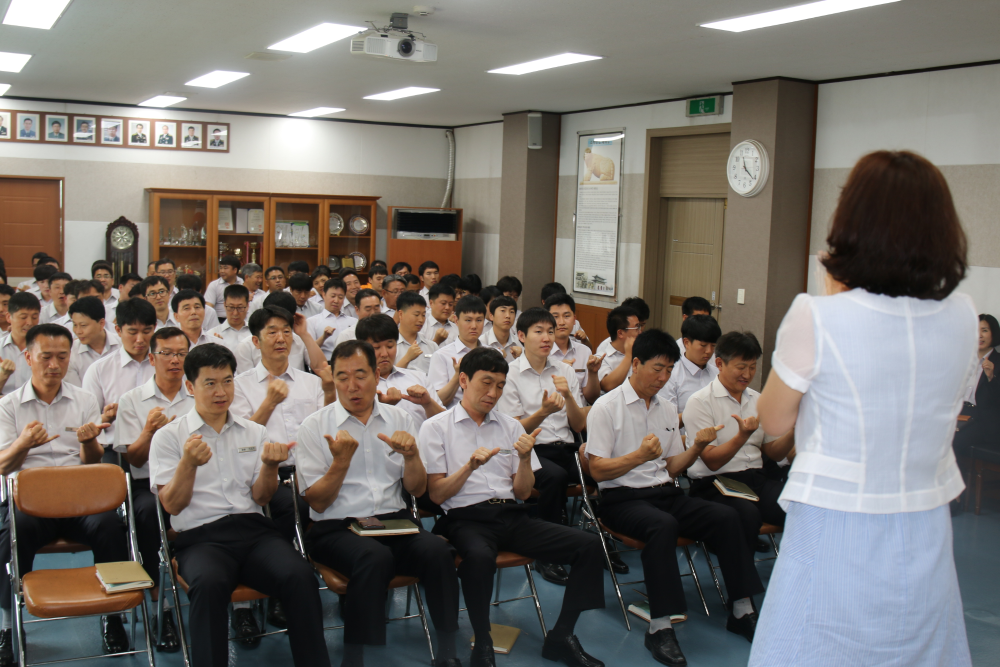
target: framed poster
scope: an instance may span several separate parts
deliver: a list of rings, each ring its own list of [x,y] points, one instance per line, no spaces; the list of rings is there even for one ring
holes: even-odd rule
[[[612,297],[616,296],[617,264],[621,201],[621,174],[624,134],[623,129],[578,132],[578,169],[575,226],[573,292]]]
[[[73,143],[88,144],[94,144],[95,140],[97,125],[97,121],[95,117],[87,116],[73,116]]]
[[[181,147],[191,149],[201,149],[202,145],[202,124],[198,123],[181,123],[182,130]]]
[[[123,145],[123,120],[119,118],[101,118],[101,144],[106,145],[114,145],[119,146]]]
[[[45,140],[49,142],[67,142],[69,130],[68,116],[56,114],[45,114]]]
[[[18,140],[31,141],[38,141],[40,128],[39,125],[40,114],[34,113],[17,112],[17,120],[16,135]]]
[[[154,125],[155,127],[156,141],[155,146],[158,148],[176,148],[176,122],[156,121]]]
[[[206,138],[208,141],[207,149],[211,150],[226,150],[228,145],[228,127],[224,125],[212,124],[207,125],[207,133]]]
[[[150,147],[150,138],[149,140],[151,130],[149,121],[138,119],[129,119],[128,124],[128,145],[132,147]]]
[[[8,140],[12,138],[13,132],[11,126],[11,112],[7,111],[0,111],[0,140]]]

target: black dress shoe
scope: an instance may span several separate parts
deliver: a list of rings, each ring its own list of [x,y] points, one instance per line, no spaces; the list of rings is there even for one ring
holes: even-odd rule
[[[674,628],[666,628],[653,633],[645,633],[644,645],[651,653],[655,660],[666,665],[679,666],[687,665],[687,661],[680,648],[676,638],[676,634]]]
[[[570,667],[604,667],[604,663],[585,652],[582,648],[578,639],[575,635],[569,635],[562,638],[556,638],[550,633],[544,640],[542,654],[543,658],[554,661],[561,661]]]
[[[731,612],[727,620],[727,630],[735,634],[745,637],[748,641],[752,642],[753,640],[758,620],[758,616],[756,612],[751,612],[738,619]]]
[[[172,609],[164,610],[162,630],[159,640],[155,647],[158,652],[163,652],[172,653],[180,650],[180,644],[177,630],[174,619],[174,613]]]
[[[15,662],[12,635],[12,629],[0,630],[0,667],[11,667],[16,664]]]
[[[565,586],[568,580],[568,574],[561,564],[544,563],[536,561],[535,566],[535,570],[547,581],[554,584]]]
[[[104,654],[122,653],[129,650],[129,638],[123,624],[121,616],[117,614],[102,616],[100,620],[102,632],[102,650]]]
[[[241,644],[250,648],[255,648],[260,644],[261,638],[255,635],[260,635],[260,629],[252,613],[251,609],[247,608],[233,609],[231,620],[231,624],[235,632],[236,637]]]
[[[484,645],[477,643],[472,649],[470,660],[470,667],[496,667],[494,648],[492,644]]]
[[[756,553],[769,553],[771,550],[771,546],[766,542],[762,539],[758,538],[754,546]]]
[[[462,667],[461,661],[457,658],[451,658],[447,659],[435,658],[434,667]]]
[[[287,619],[281,601],[275,598],[270,598],[268,604],[267,623],[275,627],[282,628],[282,629],[287,628]]]
[[[611,563],[611,567],[616,575],[624,575],[629,573],[629,566],[621,559],[619,554],[614,552],[609,552],[609,556]],[[607,561],[603,564],[606,571],[608,568]]]

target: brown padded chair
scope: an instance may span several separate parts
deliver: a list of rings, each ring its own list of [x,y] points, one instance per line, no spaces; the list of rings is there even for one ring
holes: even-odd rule
[[[45,619],[115,614],[143,607],[143,627],[146,643],[145,651],[135,650],[112,654],[116,656],[146,653],[150,665],[154,665],[148,611],[143,590],[109,594],[104,592],[97,577],[95,566],[67,569],[34,570],[22,576],[15,549],[12,553],[15,606],[18,628],[20,665],[28,667],[22,605],[34,616]],[[72,518],[97,514],[114,510],[126,503],[129,481],[122,468],[109,464],[90,464],[77,466],[32,468],[23,470],[8,482],[11,497],[21,513],[42,518]],[[45,547],[40,553],[68,553],[89,550],[86,545],[61,539]],[[12,539],[16,539],[16,517],[10,512],[10,527]],[[135,545],[134,526],[130,523],[128,545]],[[137,560],[136,554],[132,553],[132,560]]]

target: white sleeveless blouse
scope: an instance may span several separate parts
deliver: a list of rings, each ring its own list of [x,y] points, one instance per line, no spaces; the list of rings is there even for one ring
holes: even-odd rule
[[[795,429],[797,454],[779,502],[786,509],[791,501],[834,510],[878,514],[923,511],[945,505],[965,488],[951,447],[965,389],[975,366],[978,318],[970,297],[956,293],[941,301],[879,295],[856,289],[839,295],[814,297],[801,293],[794,301],[778,331],[772,367],[785,384],[803,394]]]

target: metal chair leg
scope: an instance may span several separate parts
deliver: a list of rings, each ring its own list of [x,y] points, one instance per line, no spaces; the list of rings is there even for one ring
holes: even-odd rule
[[[134,649],[136,645],[135,641],[136,621],[136,608],[129,611],[131,622],[131,648]],[[145,594],[143,598],[145,601]]]
[[[721,600],[724,607],[727,605],[726,599],[722,591],[720,583],[713,563],[711,559],[711,556],[704,542],[699,543],[705,557],[713,579]]]
[[[524,566],[535,607],[543,635],[543,638],[547,636],[547,630],[545,625],[544,618],[534,581],[532,573],[528,565]]]
[[[619,602],[620,607],[627,630],[630,631],[630,623],[618,580],[613,568],[604,532],[598,527],[600,534],[600,539],[605,559],[612,581],[615,592]]]
[[[497,571],[495,585],[495,597],[493,605],[499,605],[500,590],[502,581],[502,576],[503,570],[498,568]]]
[[[411,599],[412,587],[407,587],[407,591],[406,608],[405,616],[409,616],[411,607]]]
[[[408,598],[412,587],[423,629],[428,645],[431,661],[431,665],[434,665],[435,657],[433,646],[431,639],[425,610],[423,604],[422,597],[419,590],[419,584],[415,584],[409,588],[407,592]],[[409,605],[407,611],[407,617],[409,614]]]
[[[147,657],[150,667],[155,667],[155,660],[153,651],[152,634],[150,626],[149,606],[144,595],[142,605],[143,629],[145,640]],[[133,651],[135,647],[133,638]]]
[[[701,586],[700,581],[696,572],[695,566],[688,547],[686,545],[682,547],[693,579],[699,596],[703,604],[706,616],[711,616],[708,608],[706,599]]]
[[[26,658],[26,640],[23,622],[23,611],[21,607],[21,601],[15,598],[13,607],[16,618],[16,623],[18,638],[18,652],[19,660],[18,664],[22,666],[28,664]]]
[[[779,554],[779,551],[778,546],[774,537],[771,533],[768,536],[770,540],[772,546],[775,552],[776,556],[780,555]]]

